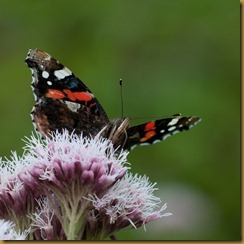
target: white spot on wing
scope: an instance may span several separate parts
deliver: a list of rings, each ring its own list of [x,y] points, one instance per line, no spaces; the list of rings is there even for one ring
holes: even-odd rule
[[[164,140],[172,135],[168,134],[165,134],[163,138],[163,140]]]
[[[52,82],[51,81],[47,81],[47,84],[50,86],[52,86]]]
[[[159,143],[157,142],[161,142],[161,140],[157,139],[158,140],[154,140],[153,143],[154,144]]]
[[[61,69],[63,70],[58,70],[54,71],[54,75],[59,79],[62,79],[66,77],[71,75],[72,73],[69,69],[65,67],[66,68]]]
[[[43,71],[42,74],[43,79],[44,78],[48,78],[49,77],[49,73],[47,71]]]
[[[72,75],[72,72],[66,67],[64,67],[63,70],[67,72],[66,73],[69,75]]]
[[[151,144],[149,143],[143,142],[145,143],[141,143],[140,146],[146,146]]]
[[[36,125],[33,113],[34,113],[35,109],[35,107],[33,107],[30,115],[31,116],[31,120],[35,130],[39,133],[39,132]]]
[[[38,101],[38,98],[36,94],[34,93],[33,93],[35,101]]]
[[[130,149],[131,150],[132,150],[137,146],[139,145],[132,145]]]
[[[171,120],[168,124],[168,126],[171,126],[176,124],[177,123],[179,119],[175,118]]]
[[[32,75],[32,80],[31,84],[33,84],[37,83],[36,80],[37,79],[33,76]],[[33,87],[32,86],[32,88],[33,88]]]
[[[172,135],[174,135],[180,132],[179,130],[176,130],[172,132]]]
[[[74,112],[78,112],[78,108],[79,110],[81,106],[80,104],[68,101],[65,101],[65,103],[70,110]]]
[[[168,131],[172,131],[172,130],[176,129],[176,126],[172,126],[168,128]]]

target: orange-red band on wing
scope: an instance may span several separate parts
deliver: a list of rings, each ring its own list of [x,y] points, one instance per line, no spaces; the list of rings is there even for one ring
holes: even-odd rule
[[[44,95],[47,97],[55,99],[61,99],[65,97],[65,95],[62,91],[54,89],[48,89],[47,93]]]
[[[155,130],[156,129],[155,124],[155,122],[154,121],[147,123],[145,126],[144,131],[148,131]]]
[[[93,99],[93,98],[89,93],[85,92],[73,92],[73,94],[77,100],[82,101],[88,102],[89,101]]]
[[[76,98],[73,93],[73,92],[68,89],[64,89],[63,91],[68,97],[71,101],[75,101],[76,99]]]
[[[44,95],[47,97],[55,99],[62,99],[66,97],[73,101],[80,100],[78,101],[88,102],[92,100],[94,98],[89,93],[85,92],[73,92],[68,89],[64,89],[63,92],[59,90],[53,89],[48,89],[47,93]],[[91,106],[95,105],[96,104],[92,104]]]
[[[156,132],[154,131],[150,131],[146,133],[144,137],[140,139],[140,142],[144,142],[150,139],[151,138],[155,135],[156,135]]]

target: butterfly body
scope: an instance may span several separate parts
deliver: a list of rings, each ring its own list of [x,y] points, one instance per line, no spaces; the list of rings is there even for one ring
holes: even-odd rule
[[[109,120],[104,110],[94,95],[79,78],[74,75],[70,70],[61,64],[55,59],[48,54],[40,50],[30,50],[26,58],[26,62],[32,72],[32,85],[36,102],[31,113],[33,122],[37,130],[41,133],[43,137],[49,136],[52,131],[61,131],[65,129],[72,133],[81,134],[94,137],[100,132],[102,137],[107,138],[111,140],[115,148],[129,150],[137,145],[152,144],[162,140],[169,136],[181,131],[187,130],[201,120],[197,117],[185,117],[178,114],[169,118],[147,122],[147,123],[131,127],[129,126],[130,118]]]

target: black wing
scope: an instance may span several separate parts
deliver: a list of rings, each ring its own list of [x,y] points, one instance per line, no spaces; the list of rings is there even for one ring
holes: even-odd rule
[[[171,118],[167,118],[148,122],[144,124],[138,125],[127,129],[127,140],[123,148],[126,150],[132,150],[135,146],[140,145],[147,145],[156,143],[161,141],[165,139],[170,136],[182,131],[187,130],[198,123],[201,119],[197,117],[186,117],[178,115]]]

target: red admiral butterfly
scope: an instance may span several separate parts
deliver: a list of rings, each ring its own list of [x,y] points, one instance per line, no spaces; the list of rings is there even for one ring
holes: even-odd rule
[[[83,82],[68,69],[48,54],[40,50],[30,50],[25,61],[31,70],[33,79],[32,84],[34,92],[36,103],[31,113],[34,125],[44,138],[52,131],[67,129],[71,133],[73,131],[78,134],[83,133],[84,136],[96,136],[102,129],[101,136],[111,140],[115,148],[119,147],[119,149],[129,150],[138,145],[152,144],[163,140],[167,137],[181,131],[187,130],[201,120],[197,117],[184,117],[179,114],[168,118],[151,121],[147,123],[131,127],[129,128],[130,118],[126,118],[109,120],[104,110],[92,92],[87,88]]]

